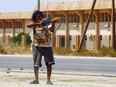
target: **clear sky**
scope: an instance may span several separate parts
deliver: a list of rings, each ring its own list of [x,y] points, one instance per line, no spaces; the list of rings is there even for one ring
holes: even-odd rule
[[[37,4],[38,0],[0,0],[0,12],[28,12],[33,11],[35,5]],[[77,0],[40,0],[40,2],[55,2],[58,1],[56,2],[70,1],[79,1]]]

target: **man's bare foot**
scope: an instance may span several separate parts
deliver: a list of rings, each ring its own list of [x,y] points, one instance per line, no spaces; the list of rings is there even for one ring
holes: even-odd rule
[[[49,85],[53,85],[54,84],[50,81],[46,81],[48,82],[45,84]]]
[[[30,82],[30,84],[38,84],[40,83],[36,80],[32,80],[34,81]]]

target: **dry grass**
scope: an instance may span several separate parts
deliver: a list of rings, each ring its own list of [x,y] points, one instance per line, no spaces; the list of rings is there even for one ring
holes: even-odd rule
[[[0,54],[30,54],[30,46],[22,46],[18,44],[11,43],[9,44],[1,44],[0,47],[1,45],[0,50]]]
[[[69,49],[63,48],[54,48],[53,51],[54,49],[54,54],[57,55],[64,55],[77,56],[90,56],[103,57],[116,57],[116,51],[111,48],[112,47],[107,47],[103,46],[100,50],[96,51],[88,51],[87,49],[83,48],[82,48],[80,52],[74,51],[72,51],[72,50],[68,48]]]
[[[1,44],[0,45],[0,53],[2,54],[6,54],[6,50],[4,46]]]
[[[116,57],[116,51],[111,48],[112,47],[107,47],[103,46],[99,51],[89,51],[83,48],[82,48],[80,52],[74,51],[73,51],[69,48],[53,48],[54,55],[61,55],[66,56],[64,55],[69,56],[92,56],[103,57],[107,56],[105,57]],[[22,46],[18,44],[11,43],[7,45],[2,43],[0,45],[0,54],[30,54],[31,52],[30,46]]]

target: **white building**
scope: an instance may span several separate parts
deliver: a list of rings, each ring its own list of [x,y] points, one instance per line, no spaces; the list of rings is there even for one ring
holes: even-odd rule
[[[55,47],[63,47],[67,48],[69,47],[73,49],[78,49],[79,45],[85,26],[93,1],[92,3],[92,0],[87,1],[69,2],[50,2],[48,3],[49,7],[47,9],[47,3],[41,3],[41,7],[40,8],[46,17],[48,12],[48,17],[52,17],[51,18],[55,17],[59,17],[59,16],[70,20],[63,20],[57,23],[56,24],[56,28],[58,27],[60,23],[62,23],[60,28],[57,31],[53,37],[54,38],[53,45]],[[103,46],[103,45],[109,47],[111,46],[112,48],[112,24],[111,20],[112,14],[112,0],[97,0],[94,11],[91,18],[88,29],[86,33],[85,39],[84,42],[84,47],[90,50],[97,50]],[[4,42],[7,35],[10,35],[11,37],[16,35],[17,33],[22,32],[30,33],[31,30],[26,27],[26,26],[31,20],[31,16],[33,12],[11,12],[7,13],[0,13],[0,35],[3,39]],[[35,9],[37,9],[36,6]]]

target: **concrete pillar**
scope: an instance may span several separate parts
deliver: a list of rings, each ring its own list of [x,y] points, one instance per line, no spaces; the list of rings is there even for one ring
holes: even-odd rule
[[[80,43],[80,35],[77,35],[76,38],[76,48],[78,48]]]
[[[60,46],[60,36],[58,35],[56,35],[56,48],[59,48]]]
[[[14,38],[15,34],[15,20],[13,20],[12,23],[12,30],[13,28],[12,34],[14,35],[12,35]]]
[[[3,21],[3,42],[5,42],[5,21]]]
[[[84,11],[76,11],[76,14],[79,15],[80,21],[79,30],[80,28],[80,36],[82,37],[83,32],[84,28]]]
[[[109,35],[109,47],[111,47],[111,35]]]
[[[72,47],[71,47],[74,51],[76,48],[76,36],[73,36],[72,39]]]
[[[72,50],[75,51],[77,51],[78,48],[80,43],[80,35],[76,35],[74,36],[73,37],[72,46]]]
[[[56,48],[58,48],[58,35],[56,35]]]
[[[22,27],[24,33],[25,31],[25,20],[22,20]]]
[[[6,37],[6,41],[5,41],[7,45],[10,44],[10,35],[7,35]]]
[[[65,33],[66,31],[65,36],[65,48],[68,48],[69,46],[69,24],[68,20],[65,20]],[[62,12],[62,14],[66,17],[64,18],[68,19],[68,12]]]
[[[26,35],[22,35],[21,41],[21,45],[24,46],[26,46],[27,39]]]
[[[95,40],[96,46],[95,47],[97,51],[100,47],[100,35],[99,22],[99,11],[95,11],[93,12],[95,16],[95,27],[96,33]]]

